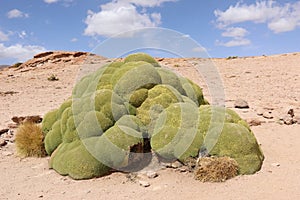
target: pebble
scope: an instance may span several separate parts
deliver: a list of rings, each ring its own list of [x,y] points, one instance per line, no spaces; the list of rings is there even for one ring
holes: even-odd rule
[[[176,161],[172,163],[171,166],[171,167],[175,169],[178,168],[182,167],[183,165],[178,161]]]
[[[166,168],[172,168],[172,163],[165,162],[161,162],[161,165]]]
[[[263,117],[267,119],[272,119],[273,118],[272,113],[273,112],[267,111],[263,113]]]
[[[294,122],[295,123],[300,124],[300,116],[296,116],[293,118]]]
[[[283,117],[283,120],[284,124],[288,125],[292,125],[294,123],[293,118],[289,115],[287,115]]]
[[[4,139],[0,138],[0,147],[2,147],[6,145],[7,143]]]
[[[179,169],[179,170],[181,173],[189,171],[187,169],[187,168],[182,167],[180,168]]]
[[[150,185],[150,183],[149,182],[140,180],[139,182],[140,186],[147,187],[151,186]]]
[[[249,106],[247,102],[245,100],[241,99],[237,99],[234,104],[234,107],[237,108],[244,109],[249,108]]]
[[[10,130],[8,129],[1,129],[0,131],[0,135],[1,135],[8,132]]]
[[[291,116],[292,117],[294,117],[294,110],[292,108],[288,110],[287,114]]]
[[[150,172],[146,172],[148,173],[146,174],[148,178],[152,179],[157,177],[159,175],[157,173],[153,171],[148,171]]]

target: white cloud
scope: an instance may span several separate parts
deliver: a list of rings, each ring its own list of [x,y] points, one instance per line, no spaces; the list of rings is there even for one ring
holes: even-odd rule
[[[77,42],[79,40],[77,38],[73,38],[69,41],[73,42]]]
[[[84,34],[90,36],[100,35],[103,36],[108,37],[127,31],[148,27],[158,27],[161,23],[161,17],[160,13],[148,13],[145,7],[153,7],[158,6],[165,2],[174,2],[175,0],[114,0],[108,3],[100,5],[100,12],[93,12],[89,10],[85,22],[87,25],[86,29],[84,30]],[[144,8],[140,12],[138,7]]]
[[[17,9],[12,9],[14,10],[10,10],[7,14],[7,17],[11,19],[12,18],[21,18],[25,17],[26,18],[30,16],[26,13],[23,13],[23,12]]]
[[[286,32],[294,30],[298,26],[300,26],[300,19],[297,23],[297,20],[291,19],[282,18],[276,21],[270,22],[267,27],[275,33]]]
[[[202,47],[196,47],[191,50],[194,52],[206,52],[206,48]]]
[[[178,0],[119,0],[119,2],[127,3],[131,3],[137,6],[146,7],[155,7],[159,6],[164,3],[167,2],[175,2]]]
[[[75,0],[44,0],[44,2],[48,4],[52,4],[60,2],[60,6],[61,5],[65,7],[69,7],[73,5],[74,1]]]
[[[8,35],[4,33],[1,31],[0,32],[0,41],[8,41],[9,39]]]
[[[27,35],[26,31],[22,30],[24,31],[22,31],[19,33],[18,34],[19,38],[23,39],[27,37]]]
[[[41,52],[47,51],[46,50],[44,47],[31,45],[25,45],[17,44],[9,46],[6,46],[2,43],[0,43],[0,59],[16,59],[21,62],[23,62],[27,60],[32,58],[35,55]]]
[[[227,42],[224,42],[216,41],[216,45],[221,46],[230,47],[243,46],[250,45],[251,43],[251,41],[247,39],[243,38],[238,38],[240,39],[234,39]]]
[[[226,28],[225,32],[222,33],[223,38],[224,37],[228,37],[239,38],[244,37],[247,33],[248,35],[248,31],[246,29],[239,27],[228,27],[230,28]]]
[[[44,0],[44,2],[49,4],[58,2],[60,0]]]
[[[300,1],[292,3],[286,3],[283,5],[281,5],[275,1],[270,0],[266,1],[261,1],[254,4],[247,5],[247,4],[238,3],[234,6],[230,6],[226,11],[215,10],[214,13],[217,18],[218,28],[224,28],[230,25],[249,21],[256,23],[266,23],[269,29],[276,33],[291,31],[295,29],[300,26]]]

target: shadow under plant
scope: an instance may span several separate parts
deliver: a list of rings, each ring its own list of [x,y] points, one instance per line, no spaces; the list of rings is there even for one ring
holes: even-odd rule
[[[73,91],[72,97],[65,101],[58,109],[51,111],[45,115],[42,124],[42,129],[45,136],[44,142],[47,154],[51,156],[50,166],[62,175],[68,175],[75,179],[85,179],[103,176],[117,170],[124,171],[137,171],[148,165],[154,152],[159,158],[165,161],[171,161],[178,160],[184,164],[188,164],[191,159],[197,160],[199,156],[229,157],[237,162],[238,174],[251,174],[260,170],[264,157],[254,135],[245,121],[240,118],[234,111],[222,107],[212,106],[204,99],[201,88],[190,80],[162,67],[148,54],[131,54],[122,61],[110,63],[91,74],[84,77],[78,82]]]

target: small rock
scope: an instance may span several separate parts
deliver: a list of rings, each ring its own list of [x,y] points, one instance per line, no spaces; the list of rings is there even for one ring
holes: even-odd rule
[[[140,180],[139,182],[140,186],[147,187],[151,186],[149,185],[151,184],[145,181]]]
[[[148,178],[151,178],[152,179],[157,177],[159,175],[157,173],[153,171],[148,171],[150,172],[146,172],[148,173],[146,174]]]
[[[280,163],[272,163],[271,166],[275,167],[279,167],[280,165]]]
[[[294,116],[294,110],[293,109],[289,109],[287,113],[289,115],[293,118]]]
[[[179,172],[183,173],[184,172],[188,171],[189,170],[185,167],[181,167],[180,169],[179,167]]]
[[[263,117],[267,119],[272,119],[273,118],[272,113],[271,111],[267,111],[263,113]]]
[[[278,120],[275,122],[280,125],[284,125],[284,123],[282,119]]]
[[[287,115],[283,117],[283,120],[284,124],[288,125],[292,125],[293,123],[293,118],[289,115]]]
[[[7,133],[3,135],[2,138],[6,141],[14,141],[13,135],[11,135]]]
[[[244,109],[249,108],[249,106],[247,102],[245,100],[241,99],[237,99],[234,104],[234,107],[237,108]]]
[[[20,124],[25,122],[40,123],[42,120],[41,116],[37,115],[32,115],[34,116],[24,116],[26,117],[20,116],[22,117],[14,116],[12,117],[12,121],[16,123],[16,124]]]
[[[172,163],[166,162],[161,162],[161,165],[166,168],[172,168]]]
[[[300,116],[296,116],[293,118],[293,122],[299,124],[300,124]]]
[[[0,138],[0,147],[5,146],[7,143],[4,139]]]
[[[0,131],[0,135],[1,135],[8,132],[10,130],[8,129],[3,129],[1,130]]]
[[[13,123],[9,123],[11,124],[8,124],[8,128],[10,129],[14,129],[18,128],[18,124]]]
[[[171,166],[171,167],[175,169],[179,168],[183,166],[179,161],[176,161],[172,163]]]

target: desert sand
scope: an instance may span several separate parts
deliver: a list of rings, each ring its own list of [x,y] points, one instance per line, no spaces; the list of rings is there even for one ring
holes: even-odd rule
[[[193,179],[193,174],[168,168],[158,171],[158,177],[152,179],[141,175],[131,178],[127,174],[119,172],[103,177],[89,180],[76,181],[60,175],[48,168],[49,157],[41,158],[21,158],[17,156],[13,139],[6,136],[8,141],[6,145],[0,148],[0,199],[140,199],[273,199],[300,199],[300,193],[300,124],[300,52],[287,54],[230,59],[220,58],[211,60],[219,72],[225,93],[225,104],[240,114],[242,118],[248,121],[254,120],[262,124],[251,127],[265,155],[265,159],[261,170],[253,175],[238,176],[225,182],[219,183],[203,183]],[[46,62],[33,66],[28,65],[21,68],[5,68],[0,71],[0,130],[10,126],[12,116],[43,115],[52,109],[56,108],[66,99],[70,96],[84,62],[81,56],[75,60],[62,59],[55,62]],[[210,90],[201,78],[195,72],[197,65],[204,61],[194,58],[168,59],[159,59],[160,63],[197,82],[203,89],[204,95],[210,100]],[[290,109],[294,109],[295,117],[299,122],[291,125],[284,124],[283,120]],[[249,109],[240,109],[234,108],[234,104],[237,99],[242,99],[248,102]],[[94,57],[92,63],[101,63],[106,62],[100,57]],[[60,80],[51,82],[46,79],[53,74]],[[145,188],[139,184],[139,179],[147,182],[151,185]]]

